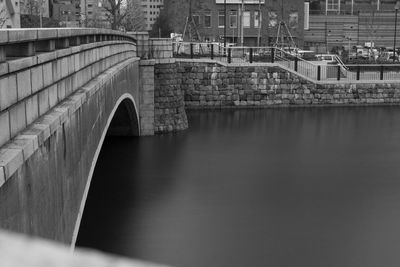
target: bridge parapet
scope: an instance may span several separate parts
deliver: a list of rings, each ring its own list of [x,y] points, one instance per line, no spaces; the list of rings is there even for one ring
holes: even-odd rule
[[[0,64],[0,147],[14,137],[22,130],[89,81],[112,66],[122,61],[136,56],[136,42],[134,38],[111,30],[89,29],[33,29],[31,30],[12,30],[0,31],[0,60],[4,60]],[[14,57],[14,53],[18,50],[22,51],[22,56]],[[44,47],[49,51],[44,51]]]

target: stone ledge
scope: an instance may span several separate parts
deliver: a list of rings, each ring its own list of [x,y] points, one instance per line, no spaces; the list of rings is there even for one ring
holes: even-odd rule
[[[131,43],[124,41],[106,41],[99,43],[83,44],[79,46],[67,48],[49,52],[41,52],[34,56],[15,59],[4,63],[2,63],[6,65],[7,72],[1,72],[0,75],[5,75],[35,66],[35,65],[47,63],[55,60],[81,53],[86,51],[90,51],[96,48],[115,46],[127,44],[133,46],[131,51],[136,51],[135,46]]]
[[[58,130],[67,119],[67,118],[72,116],[89,98],[93,93],[93,91],[97,91],[100,87],[118,71],[135,62],[139,61],[139,58],[130,58],[110,68],[82,87],[85,89],[79,89],[72,94],[49,111],[44,115],[40,117],[31,125],[7,143],[2,147],[0,147],[0,171],[4,170],[4,180],[6,181],[23,165],[24,161],[28,160],[30,156],[34,154],[53,133]],[[0,187],[2,178],[0,174]],[[19,140],[26,140],[24,141],[17,141]]]
[[[90,267],[88,266],[98,267],[166,267],[166,265],[160,265],[126,258],[118,257],[114,255],[109,255],[92,250],[86,249],[76,249],[72,254],[67,246],[41,239],[29,237],[4,231],[0,231],[0,255],[2,267],[43,267],[47,266],[56,267]]]

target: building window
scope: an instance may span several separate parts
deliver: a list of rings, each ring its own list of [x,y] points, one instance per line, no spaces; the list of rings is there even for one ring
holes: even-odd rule
[[[248,28],[250,28],[250,11],[244,11],[243,14],[243,27]]]
[[[209,28],[211,28],[211,12],[207,12],[206,14],[205,12],[204,19],[204,27]]]
[[[230,28],[237,28],[237,11],[235,10],[231,10],[229,14],[229,22]]]
[[[224,10],[219,10],[218,13],[218,27],[220,28],[224,28],[225,24],[225,15]]]
[[[260,12],[258,11],[254,11],[254,28],[259,28],[260,26]]]
[[[193,16],[193,21],[196,26],[199,26],[200,24],[200,16],[198,15],[193,15],[192,18]]]
[[[340,6],[339,1],[341,0],[327,0],[327,11],[339,11]]]

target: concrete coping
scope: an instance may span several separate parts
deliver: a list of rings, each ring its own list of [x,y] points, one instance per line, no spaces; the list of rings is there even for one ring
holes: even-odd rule
[[[70,266],[81,267],[93,266],[100,267],[166,267],[166,265],[157,264],[120,257],[114,255],[110,255],[93,250],[77,248],[72,254],[69,248],[65,245],[38,238],[30,237],[19,234],[4,231],[0,231],[0,257],[2,262],[2,266],[39,267],[47,266],[58,267],[66,267]]]
[[[34,41],[63,38],[70,38],[79,36],[100,35],[105,35],[119,37],[135,42],[137,41],[133,36],[119,31],[107,29],[85,28],[38,28],[30,29],[25,28],[21,29],[0,29],[0,45],[15,43]]]
[[[37,55],[29,57],[17,58],[3,63],[2,62],[3,66],[0,70],[0,77],[15,72],[32,67],[39,64],[44,64],[51,61],[68,56],[76,54],[93,49],[98,48],[105,46],[117,45],[126,44],[133,44],[125,41],[105,41],[103,42],[84,44],[77,46],[57,50],[49,52],[38,53]]]
[[[70,95],[44,115],[39,118],[29,126],[0,148],[0,187],[28,160],[30,156],[34,154],[53,133],[62,126],[63,123],[70,117],[94,94],[99,90],[100,86],[113,77],[115,73],[132,63],[141,60],[138,58],[130,58],[110,68],[93,79]]]

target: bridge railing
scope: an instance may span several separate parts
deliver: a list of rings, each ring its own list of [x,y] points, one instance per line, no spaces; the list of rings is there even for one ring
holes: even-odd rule
[[[127,59],[137,57],[136,48],[136,39],[121,32],[104,29],[13,29],[9,30],[0,30],[0,148],[19,134],[18,133],[33,123],[86,84],[109,68]]]
[[[65,28],[67,29],[49,28],[44,29],[14,29],[0,30],[0,62],[5,62],[11,58],[26,57],[33,56],[38,53],[42,53],[84,44],[99,42],[116,40],[125,41],[136,43],[136,40],[132,37],[121,32],[105,29]]]

